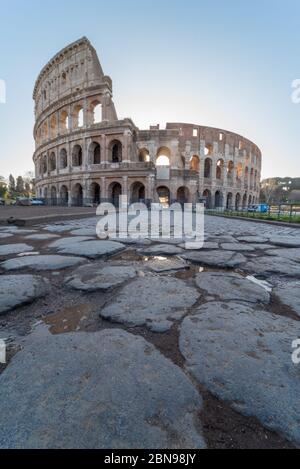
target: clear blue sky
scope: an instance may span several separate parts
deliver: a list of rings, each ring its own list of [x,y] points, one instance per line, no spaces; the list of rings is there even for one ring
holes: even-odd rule
[[[32,156],[34,147],[32,131],[34,121],[32,95],[35,80],[43,65],[60,49],[84,35],[89,38],[97,50],[105,73],[112,77],[114,85],[114,98],[119,117],[131,117],[140,128],[148,128],[149,124],[180,121],[213,126],[235,131],[253,140],[263,151],[263,176],[300,176],[299,166],[300,104],[296,105],[291,102],[291,82],[300,77],[300,0],[184,0],[126,0],[71,0],[25,0],[0,1],[0,78],[7,82],[7,104],[0,104],[0,175],[21,174],[33,169]]]

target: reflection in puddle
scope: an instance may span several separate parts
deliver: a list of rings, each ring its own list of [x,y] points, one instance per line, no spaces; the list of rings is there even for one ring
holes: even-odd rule
[[[256,284],[260,286],[266,290],[267,292],[271,293],[273,288],[271,284],[270,284],[266,281],[258,279],[253,276],[247,276],[246,278]]]
[[[22,257],[37,256],[41,254],[38,252],[25,252],[27,253],[22,253],[18,254],[17,258],[18,257]]]
[[[202,267],[196,266],[190,266],[187,270],[179,272],[177,272],[175,276],[176,278],[184,280],[193,278],[196,275],[200,273],[202,273],[206,270]]]
[[[62,310],[55,314],[50,315],[43,318],[43,320],[49,327],[51,334],[55,335],[59,334],[72,332],[81,330],[82,326],[88,315],[92,311],[92,306],[87,304],[83,304],[67,308]]]

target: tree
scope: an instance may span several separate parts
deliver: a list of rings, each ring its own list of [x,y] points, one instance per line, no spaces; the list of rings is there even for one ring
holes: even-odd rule
[[[6,198],[7,194],[7,184],[5,178],[2,176],[0,176],[0,198]]]
[[[12,174],[11,176],[10,174],[9,179],[9,193],[12,198],[15,194],[16,190],[15,180]]]
[[[18,176],[16,186],[16,191],[18,194],[19,195],[23,195],[24,191],[24,181],[22,176]]]

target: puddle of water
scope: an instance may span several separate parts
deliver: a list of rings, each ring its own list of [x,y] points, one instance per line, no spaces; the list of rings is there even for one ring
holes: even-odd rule
[[[87,318],[92,309],[92,306],[87,304],[82,304],[80,305],[66,308],[56,313],[43,318],[44,323],[51,327],[49,329],[52,335],[74,332],[81,330],[84,322]]]
[[[16,256],[18,257],[22,257],[37,256],[41,254],[38,252],[27,252],[25,253],[21,253]]]
[[[196,275],[200,273],[202,273],[206,270],[202,267],[196,266],[191,266],[186,269],[188,270],[181,271],[176,273],[175,276],[176,278],[184,280],[193,278]]]
[[[253,276],[247,276],[246,278],[256,284],[260,286],[266,290],[267,292],[271,293],[273,288],[271,284],[270,284],[266,281],[258,279]]]
[[[119,254],[110,258],[113,260],[116,261],[124,261],[139,262],[143,260],[143,257],[133,250],[129,250]]]

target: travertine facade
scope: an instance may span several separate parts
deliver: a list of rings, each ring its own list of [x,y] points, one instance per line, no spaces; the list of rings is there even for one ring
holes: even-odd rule
[[[95,50],[85,37],[60,51],[44,68],[37,79],[33,96],[35,103],[35,121],[34,135],[36,146],[34,155],[37,195],[52,204],[81,205],[110,200],[117,204],[120,194],[127,194],[130,201],[160,202],[166,204],[174,201],[189,202],[206,201],[208,207],[242,207],[258,201],[261,169],[261,153],[258,147],[247,139],[228,131],[196,125],[177,123],[167,124],[165,131],[157,126],[140,131],[129,117],[119,121],[112,98],[112,81],[103,72]]]

